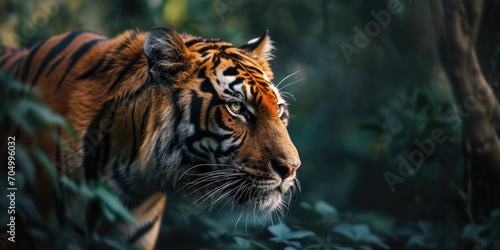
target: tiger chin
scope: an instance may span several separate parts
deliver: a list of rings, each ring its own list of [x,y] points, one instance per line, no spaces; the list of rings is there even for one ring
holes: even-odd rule
[[[249,210],[270,213],[282,209],[294,186],[299,185],[295,175],[300,165],[299,155],[287,132],[289,113],[286,102],[273,81],[273,74],[269,62],[272,58],[273,45],[267,33],[239,47],[218,39],[209,39],[183,34],[164,28],[156,28],[148,32],[128,31],[111,39],[90,31],[78,30],[50,38],[28,50],[1,46],[0,51],[0,66],[10,72],[32,89],[38,89],[33,94],[70,123],[76,131],[77,139],[63,129],[57,129],[57,137],[65,143],[57,144],[52,139],[43,137],[33,139],[23,133],[19,135],[20,141],[40,145],[55,164],[58,175],[71,177],[82,175],[87,179],[98,179],[106,182],[135,218],[138,226],[125,228],[127,240],[142,249],[154,248],[160,225],[167,194],[181,190],[198,196],[196,202],[209,201],[211,206],[228,199],[234,204],[241,204]],[[48,205],[47,199],[53,195],[47,185],[50,175],[41,173],[33,185],[35,202],[48,218],[61,218],[53,214],[62,212]],[[68,208],[64,215],[67,219],[82,217],[80,204]],[[14,132],[17,128],[11,124],[1,124]]]

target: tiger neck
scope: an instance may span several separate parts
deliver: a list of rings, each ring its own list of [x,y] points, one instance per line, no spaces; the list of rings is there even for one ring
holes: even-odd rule
[[[153,109],[154,111],[153,102],[150,96],[152,90],[145,87],[122,99],[114,99],[107,102],[95,116],[88,128],[83,140],[84,145],[84,156],[83,161],[85,172],[85,177],[93,179],[100,179],[104,176],[107,183],[119,197],[123,200],[125,204],[134,204],[143,200],[155,193],[159,191],[159,186],[141,171],[141,163],[139,159],[140,149],[145,140],[150,120],[154,118]]]
[[[100,59],[97,61],[92,57],[87,58],[88,62],[84,62],[83,64],[92,66],[88,68],[87,72],[78,77],[78,80],[84,80],[89,79],[97,83],[93,87],[99,90],[94,92],[103,99],[124,98],[140,90],[149,79],[148,61],[144,53],[143,44],[147,33],[136,31],[128,31],[113,39],[104,41],[94,48],[91,53],[100,55]]]

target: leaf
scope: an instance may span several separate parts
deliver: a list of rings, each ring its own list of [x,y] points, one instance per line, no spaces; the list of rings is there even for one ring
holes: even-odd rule
[[[19,161],[20,164],[17,164],[22,166],[22,170],[28,181],[29,182],[33,182],[35,177],[35,167],[32,161],[31,157],[23,145],[17,143],[15,151],[16,152],[15,159]]]
[[[469,240],[478,243],[483,246],[487,245],[487,241],[484,239],[480,238],[481,232],[482,233],[490,228],[490,226],[488,225],[477,225],[469,224],[465,226],[461,236],[462,239],[467,240]]]
[[[19,125],[20,128],[30,136],[33,137],[35,136],[35,132],[36,126],[29,121],[25,116],[26,112],[25,107],[27,105],[23,104],[30,102],[26,100],[18,100],[20,101],[16,101],[16,103],[12,105],[11,109],[8,110],[8,114],[15,124]]]
[[[426,235],[428,235],[432,234],[432,224],[429,222],[423,221],[419,221],[418,224],[419,229]]]
[[[331,230],[343,236],[348,239],[349,239],[353,241],[357,241],[357,237],[351,225],[345,224],[341,224],[336,226]]]
[[[300,208],[301,207],[307,210],[312,210],[312,206],[309,204],[305,202],[300,202],[299,206],[300,204]]]
[[[55,188],[58,185],[57,180],[57,174],[55,170],[53,165],[50,160],[46,154],[41,148],[37,147],[33,149],[33,151],[38,160],[47,172],[51,178],[52,184]]]
[[[337,214],[337,210],[334,207],[323,201],[319,201],[315,203],[314,210],[323,217],[325,217],[332,216]]]
[[[62,126],[66,126],[66,120],[57,114],[55,113],[49,108],[43,105],[33,102],[32,109],[33,112],[44,122],[50,124],[56,124]]]
[[[294,231],[286,233],[283,234],[282,237],[288,239],[298,239],[313,236],[315,235],[314,232],[305,230],[297,230],[299,231]]]
[[[373,234],[371,234],[365,237],[366,238],[361,239],[361,242],[367,243],[371,245],[375,245],[385,249],[389,249],[389,247],[385,244],[383,242],[379,237]]]
[[[289,246],[292,246],[296,248],[301,248],[302,245],[301,244],[299,241],[292,241],[288,239],[280,237],[274,237],[269,240],[279,243],[283,243]]]
[[[382,232],[386,234],[391,234],[394,230],[395,220],[393,217],[375,212],[364,212],[366,213],[361,213],[355,217],[357,222],[358,221],[363,222],[370,226],[371,229],[378,232]]]
[[[111,222],[115,222],[117,218],[116,217],[114,213],[110,210],[110,208],[103,203],[101,203],[101,211],[102,211],[104,216],[107,220]]]
[[[247,248],[251,246],[250,241],[247,240],[243,238],[236,236],[232,239],[234,239],[238,246],[242,248]]]
[[[283,238],[282,236],[287,233],[291,231],[290,230],[287,226],[282,223],[279,224],[273,225],[272,225],[268,227],[269,232],[274,235],[278,237]]]
[[[26,215],[24,216],[30,218],[31,221],[37,223],[43,223],[46,221],[45,220],[40,213],[41,212],[37,209],[32,209],[37,207],[34,202],[30,197],[26,196],[19,196],[21,197],[16,197],[16,200],[18,207],[16,205],[16,215],[18,210]]]
[[[91,199],[95,197],[96,195],[86,184],[85,182],[82,182],[79,187],[77,191],[79,195],[88,199]]]
[[[427,246],[427,242],[426,244],[427,237],[424,235],[418,234],[416,235],[412,235],[409,239],[406,244],[408,247],[413,246],[418,246],[423,247]]]
[[[135,220],[130,213],[122,204],[114,194],[113,194],[103,187],[99,187],[94,191],[96,196],[110,209],[123,220],[128,223],[132,225],[136,224]]]
[[[364,224],[360,225],[356,225],[352,226],[352,230],[354,231],[354,235],[355,235],[357,240],[360,240],[365,238],[371,234],[370,230],[368,226]]]
[[[337,233],[354,242],[361,243],[366,243],[370,245],[376,245],[382,248],[388,249],[388,246],[384,244],[380,238],[376,235],[372,234],[368,226],[364,224],[356,225],[341,224],[333,228],[332,230]]]
[[[499,219],[500,217],[500,209],[497,209],[493,210],[491,214],[491,218],[492,220]]]
[[[288,245],[289,244],[291,246],[299,249],[302,248],[302,244],[298,241],[289,241]]]
[[[60,180],[63,185],[71,190],[71,191],[76,192],[78,191],[78,188],[76,184],[66,176],[62,176]]]

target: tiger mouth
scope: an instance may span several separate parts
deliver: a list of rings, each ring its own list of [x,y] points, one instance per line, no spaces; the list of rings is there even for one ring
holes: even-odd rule
[[[273,188],[269,188],[251,187],[247,190],[242,190],[233,194],[231,198],[238,204],[250,209],[256,209],[262,212],[272,212],[280,207],[283,201],[283,198],[289,193],[289,187],[283,183]]]
[[[238,205],[250,211],[258,211],[266,213],[270,213],[280,208],[286,200],[286,197],[291,197],[291,193],[296,181],[295,175],[282,180],[275,179],[238,171],[226,172],[220,175],[216,174],[218,170],[208,172],[192,174],[195,178],[191,179],[187,182],[188,190],[196,190],[187,192],[193,194],[196,201],[194,205],[200,205],[205,202],[204,206],[211,207],[219,205],[225,206],[226,204]],[[296,189],[301,189],[298,185]]]

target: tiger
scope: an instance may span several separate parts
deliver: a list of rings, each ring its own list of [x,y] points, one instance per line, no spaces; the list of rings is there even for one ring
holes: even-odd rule
[[[205,195],[225,198],[248,209],[268,213],[283,209],[292,190],[298,186],[297,170],[301,164],[298,152],[287,130],[290,117],[288,104],[273,80],[274,75],[269,62],[273,59],[274,45],[268,32],[239,46],[214,38],[204,38],[159,27],[148,31],[128,30],[113,38],[108,38],[98,33],[86,30],[76,30],[41,41],[29,49],[0,46],[0,67],[24,83],[36,97],[71,124],[78,138],[72,138],[67,131],[57,129],[57,136],[65,143],[57,143],[49,138],[38,138],[32,142],[40,145],[54,163],[58,176],[74,176],[78,173],[88,180],[97,179],[106,183],[135,219],[136,225],[125,227],[128,242],[142,249],[153,249],[157,239],[168,193],[190,186],[196,190],[204,190]],[[33,187],[36,205],[48,214],[56,213],[53,203],[48,201],[47,178],[40,169]],[[67,208],[63,216],[81,218],[77,208]],[[17,131],[17,136],[27,141],[29,137]],[[16,133],[16,126],[10,126],[11,135]]]

